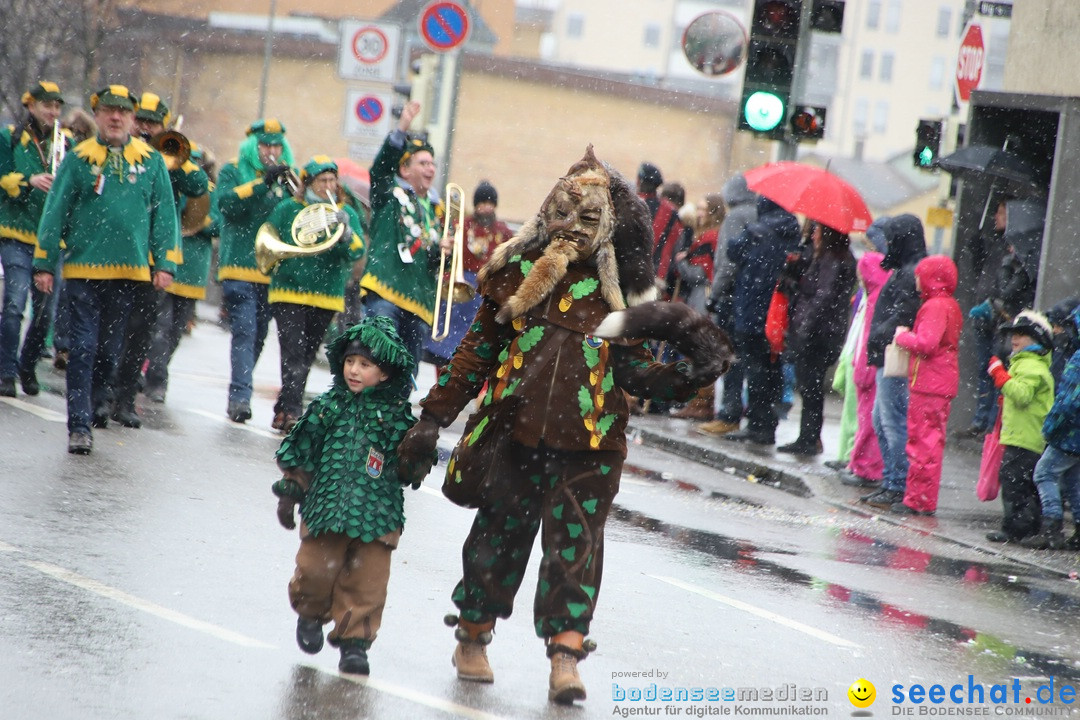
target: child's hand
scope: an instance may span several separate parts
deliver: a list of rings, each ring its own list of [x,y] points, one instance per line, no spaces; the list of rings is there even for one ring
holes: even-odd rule
[[[992,356],[989,363],[987,370],[993,381],[996,388],[1000,390],[1003,386],[1011,377],[1001,360],[997,356]]]
[[[894,331],[894,335],[893,339],[895,340],[897,336],[903,333],[909,332],[910,328],[906,326],[900,326],[896,327]]]
[[[277,510],[277,514],[279,522],[285,529],[291,530],[295,529],[296,525],[294,515],[294,511],[296,502],[293,498],[283,497],[279,499]]]

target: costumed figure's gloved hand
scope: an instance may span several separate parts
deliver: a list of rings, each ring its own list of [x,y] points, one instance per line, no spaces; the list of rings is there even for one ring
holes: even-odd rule
[[[440,427],[432,418],[422,415],[417,424],[408,431],[398,447],[397,451],[399,462],[399,477],[402,484],[407,484],[417,489],[429,473],[437,458],[436,446]]]
[[[288,170],[288,165],[280,164],[266,168],[263,180],[267,187],[271,187],[280,181]]]
[[[344,227],[343,236],[347,237],[350,233],[351,227],[348,213],[344,210],[338,210],[333,216],[334,221],[343,225]]]
[[[990,375],[996,388],[1000,390],[1003,386],[1011,377],[1001,360],[997,356],[992,356],[987,369],[988,374]]]
[[[280,524],[287,530],[293,530],[296,526],[294,514],[294,510],[297,503],[295,499],[288,497],[283,497],[279,499],[277,510],[277,516]]]

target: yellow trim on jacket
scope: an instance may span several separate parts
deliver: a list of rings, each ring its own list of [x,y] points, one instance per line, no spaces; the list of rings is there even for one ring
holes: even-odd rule
[[[28,183],[24,181],[26,176],[19,172],[12,172],[0,177],[0,189],[3,189],[11,198],[15,198],[19,196],[22,188],[27,187]]]
[[[253,196],[255,186],[264,182],[260,179],[256,179],[240,185],[235,186],[233,190],[239,199],[246,199]]]
[[[399,293],[392,288],[384,285],[371,274],[366,274],[361,281],[360,286],[373,292],[394,305],[416,315],[430,326],[434,318],[433,311],[429,310],[413,300]]]
[[[273,288],[268,292],[268,302],[273,303],[287,303],[307,306],[339,312],[344,311],[344,299],[339,296],[331,296],[308,292],[300,292],[292,290]]]
[[[63,268],[63,279],[121,280],[150,281],[150,268],[145,266],[115,265],[95,265],[64,263]]]
[[[165,289],[167,293],[186,298],[197,300],[205,299],[206,295],[206,291],[205,287],[194,286],[183,283],[173,282]]]
[[[256,269],[238,266],[225,266],[219,268],[218,276],[218,280],[236,280],[256,283],[259,284],[270,284],[270,277]]]
[[[36,246],[36,233],[31,232],[14,228],[6,225],[0,224],[0,239],[12,239],[27,244]]]

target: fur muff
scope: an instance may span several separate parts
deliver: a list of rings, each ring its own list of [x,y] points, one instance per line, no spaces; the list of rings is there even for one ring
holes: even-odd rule
[[[692,382],[700,386],[713,382],[729,369],[734,359],[733,347],[727,335],[709,319],[683,303],[654,301],[609,314],[593,333],[597,337],[612,339],[617,338],[649,338],[668,342],[689,361],[691,367],[688,375]]]

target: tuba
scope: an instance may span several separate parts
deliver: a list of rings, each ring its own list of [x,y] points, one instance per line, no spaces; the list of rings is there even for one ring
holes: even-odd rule
[[[256,265],[260,271],[266,274],[271,273],[280,261],[292,258],[316,255],[333,247],[344,236],[345,224],[337,220],[338,207],[328,192],[329,203],[315,203],[305,206],[295,217],[290,229],[294,245],[282,241],[276,229],[269,223],[264,223],[257,232],[255,240]]]
[[[453,246],[450,255],[450,268],[446,267],[447,253],[441,252],[440,264],[437,279],[436,294],[431,338],[439,342],[449,336],[452,306],[455,302],[460,303],[467,302],[475,296],[475,289],[465,280],[463,271],[464,251],[464,192],[460,186],[450,182],[446,189],[446,209],[442,236],[443,240],[447,239],[453,225]],[[438,329],[442,317],[442,330]],[[441,309],[445,303],[445,310]]]
[[[169,171],[177,170],[190,158],[191,150],[190,141],[182,133],[167,130],[157,134],[150,141],[150,145],[164,156],[166,166]]]

